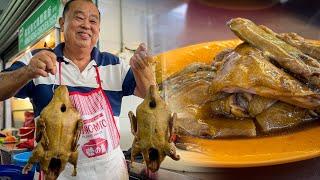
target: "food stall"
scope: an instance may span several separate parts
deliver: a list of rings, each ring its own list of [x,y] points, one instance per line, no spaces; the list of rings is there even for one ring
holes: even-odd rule
[[[19,53],[12,57],[5,65],[7,69],[11,64],[17,61],[27,57],[32,50],[42,48],[54,48],[56,44],[61,41],[60,31],[57,25],[57,20],[61,13],[61,2],[58,0],[49,0],[44,2],[19,26]],[[6,136],[13,137],[9,141],[7,137],[1,137],[1,142],[4,143],[0,145],[1,153],[1,164],[10,164],[14,154],[26,151],[31,148],[32,148],[30,142],[28,145],[28,140],[33,139],[34,129],[34,125],[33,106],[30,99],[22,99],[14,97],[4,101],[4,105],[5,117],[4,127],[7,127],[2,132],[2,136]]]

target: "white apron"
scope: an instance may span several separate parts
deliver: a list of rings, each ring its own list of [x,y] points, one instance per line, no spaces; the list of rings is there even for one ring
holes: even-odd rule
[[[116,180],[129,179],[126,162],[119,144],[120,142],[119,125],[118,119],[114,118],[111,106],[107,97],[103,91],[98,68],[95,66],[97,76],[96,79],[99,86],[98,88],[86,93],[76,92],[71,92],[69,95],[74,107],[80,112],[83,123],[83,126],[78,144],[80,145],[78,149],[79,154],[77,168],[77,176],[71,176],[73,170],[73,166],[68,162],[64,170],[60,175],[58,179],[61,180],[67,179],[86,180],[98,180],[105,179]],[[61,84],[61,64],[59,61],[59,72],[60,86]]]

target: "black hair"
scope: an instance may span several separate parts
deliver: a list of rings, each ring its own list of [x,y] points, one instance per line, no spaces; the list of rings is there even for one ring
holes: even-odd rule
[[[70,0],[68,1],[67,1],[65,5],[63,10],[62,17],[65,18],[66,13],[69,11],[71,3],[77,0]],[[99,20],[100,18],[100,12],[98,8],[92,0],[84,0],[82,1],[90,2],[96,6],[98,10],[99,14]]]

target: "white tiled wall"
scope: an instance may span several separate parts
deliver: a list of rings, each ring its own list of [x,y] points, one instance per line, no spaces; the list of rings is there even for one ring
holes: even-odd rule
[[[131,147],[133,140],[133,136],[131,132],[131,128],[130,121],[128,117],[128,112],[130,111],[134,112],[135,115],[136,113],[136,107],[144,100],[140,98],[135,96],[128,96],[123,98],[121,113],[119,117],[120,125],[120,134],[121,138],[120,141],[120,145],[122,149],[126,150]]]
[[[101,26],[99,44],[101,52],[102,51],[107,51],[115,54],[119,52],[121,48],[121,37],[120,39],[121,32],[120,17],[121,19],[120,12],[120,0],[99,0],[98,3],[99,8],[101,15]]]
[[[3,114],[4,116],[3,107],[3,101],[0,101],[0,129],[4,128],[3,127],[3,123],[4,119]],[[1,58],[0,59],[0,72],[3,68],[3,62]]]
[[[106,50],[113,53],[118,53],[121,49],[121,44],[122,42],[123,48],[127,47],[131,49],[135,48],[142,42],[146,43],[152,54],[156,54],[171,49],[176,46],[180,34],[185,25],[185,12],[187,7],[183,0],[108,0],[99,0],[98,5],[101,12],[101,25],[100,50]],[[121,42],[121,34],[122,32],[123,38]],[[123,9],[120,11],[120,6]]]
[[[148,20],[147,3],[148,5],[147,0],[122,0],[122,12],[123,25],[122,23],[123,29],[123,43],[124,47],[128,47],[132,49],[136,48],[141,42],[148,43],[147,40],[148,35],[147,26]]]
[[[4,126],[5,128],[9,128],[12,127],[12,115],[11,111],[12,113],[11,104],[11,99],[8,99],[4,101],[5,110],[4,115],[5,113],[4,119],[5,121]],[[9,68],[11,64],[10,62],[9,62],[5,64],[5,68]]]

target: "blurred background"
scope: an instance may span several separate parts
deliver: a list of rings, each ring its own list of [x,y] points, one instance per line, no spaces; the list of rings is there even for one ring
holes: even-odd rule
[[[116,1],[110,1],[98,1],[101,10],[105,19],[102,19],[102,48],[108,49],[113,45],[109,43],[112,39],[114,42],[118,41],[115,36],[104,38],[103,34],[112,31],[114,35],[117,29],[111,28],[118,24],[116,22],[123,22],[119,32],[123,32],[120,35],[122,39],[122,45],[130,48],[142,40],[148,42],[149,46],[154,54],[160,53],[171,49],[201,42],[231,39],[236,38],[226,25],[227,21],[235,17],[241,17],[250,19],[258,24],[262,24],[267,26],[277,32],[296,32],[307,38],[315,39],[319,39],[320,35],[319,29],[320,23],[320,2],[316,0],[244,0],[240,1],[234,0],[160,0],[120,0],[121,10],[119,21],[116,15],[117,8]],[[112,50],[118,50],[115,46]]]

